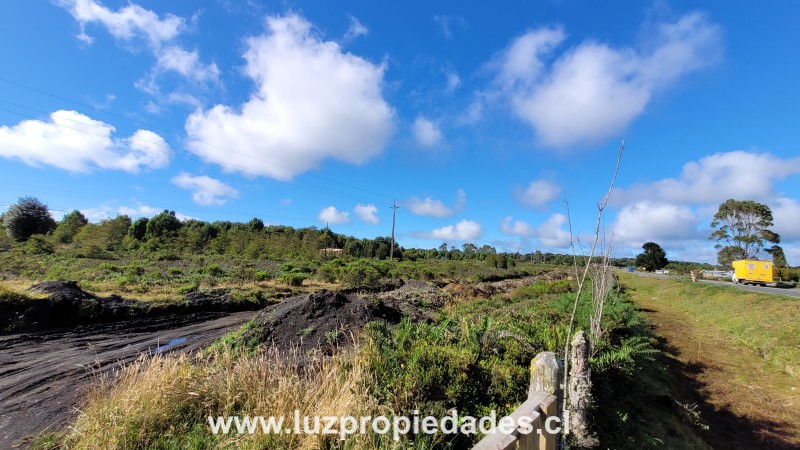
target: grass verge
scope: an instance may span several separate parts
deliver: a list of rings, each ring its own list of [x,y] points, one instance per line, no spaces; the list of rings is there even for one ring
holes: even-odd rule
[[[664,280],[623,274],[621,280],[630,289],[670,308],[683,313],[697,322],[715,328],[731,337],[734,341],[752,350],[775,369],[786,373],[795,378],[800,377],[800,301],[790,297],[750,292],[731,287],[692,282],[681,280]]]

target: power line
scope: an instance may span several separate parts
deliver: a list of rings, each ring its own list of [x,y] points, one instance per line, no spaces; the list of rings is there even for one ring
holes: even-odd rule
[[[67,102],[87,108],[146,127],[158,130],[172,135],[179,138],[183,138],[185,134],[137,120],[80,102],[30,86],[15,81],[0,77],[1,81]],[[198,143],[257,161],[272,165],[279,168],[293,172],[299,175],[305,173],[303,171],[254,156],[236,151],[232,149],[209,143],[199,139],[189,138],[194,142]],[[352,189],[358,190],[372,195],[376,195],[373,191],[339,182],[312,174],[305,174],[307,176]],[[384,194],[377,194],[378,195],[387,198],[392,198]]]
[[[179,138],[183,138],[184,134],[135,119],[80,102],[15,81],[0,77],[0,81],[26,89],[133,123],[170,134]],[[275,175],[267,176],[278,182],[299,187],[327,195],[333,195],[359,201],[366,201],[372,203],[382,203],[374,199],[334,190],[323,186],[319,186]],[[258,177],[264,175],[246,167],[234,164],[212,157],[201,157],[189,152],[176,152],[179,156],[204,163],[213,162],[229,170],[243,174]],[[302,175],[302,171],[270,161],[197,139],[191,141],[268,164]],[[382,197],[389,197],[386,195],[312,174],[305,174],[305,176],[317,179]],[[131,136],[128,140],[143,142],[155,147],[159,147],[164,150],[152,149],[173,156],[172,148],[168,145]],[[443,222],[443,218],[431,218],[424,215],[412,214],[415,219],[435,225],[439,225]],[[75,128],[62,124],[50,123],[54,125],[64,127],[80,132],[100,137],[109,138],[106,134],[95,134],[83,129]],[[4,103],[44,114],[50,113],[9,101],[0,99]],[[74,120],[65,118],[65,119],[83,126],[97,128],[105,131],[109,128]],[[1,111],[35,120],[39,118],[18,112],[0,108]],[[393,203],[393,223],[396,210],[396,204]]]
[[[373,203],[378,203],[373,199],[354,195],[307,183],[280,177],[273,176],[272,179],[279,182],[300,187],[324,194],[334,195],[360,201],[365,201]],[[176,155],[185,159],[189,159],[204,163],[209,160],[218,164],[229,170],[256,177],[263,175],[250,170],[245,167],[230,163],[211,157],[202,158],[190,153],[183,152]],[[158,152],[163,153],[169,156],[173,156],[171,146],[131,136],[126,140],[143,142],[156,147],[151,149]],[[107,135],[94,133],[86,130],[58,123],[52,122],[48,124],[103,138],[109,138]],[[22,113],[2,108],[0,108],[1,111],[38,121],[38,118]],[[65,118],[66,120],[90,127],[101,128],[93,125]],[[48,113],[25,107],[29,109],[46,114]]]
[[[359,201],[364,201],[372,203],[381,203],[373,199],[357,196],[316,185],[312,185],[294,180],[287,179],[273,178],[275,181],[290,185],[296,186],[316,192],[329,195],[334,195]],[[244,167],[213,158],[206,158],[232,171],[247,175],[256,176],[261,175]],[[129,137],[128,140],[142,142],[154,146],[153,150],[163,153],[169,156],[174,156],[171,147],[162,143],[134,137]],[[107,134],[98,134],[79,128],[52,122],[48,124],[103,138],[108,138]],[[410,215],[417,219],[433,225],[440,225],[444,220],[441,218],[436,218],[439,222],[434,221],[428,216],[417,214]],[[67,118],[63,119],[80,125],[107,131],[108,128]],[[43,114],[48,114],[47,112],[15,103],[0,99],[0,102],[6,103]],[[30,115],[2,108],[0,110],[12,114],[34,120],[38,120],[38,118]],[[203,159],[193,154],[182,153],[177,155],[185,159],[189,159],[201,162],[205,162]]]

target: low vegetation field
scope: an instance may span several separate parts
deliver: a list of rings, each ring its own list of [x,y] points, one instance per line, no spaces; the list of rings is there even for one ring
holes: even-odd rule
[[[404,436],[398,441],[373,433],[340,441],[338,436],[279,434],[212,434],[207,416],[246,415],[283,415],[291,422],[295,408],[303,415],[372,416],[444,416],[456,409],[460,415],[484,416],[495,410],[499,416],[512,412],[527,396],[530,360],[540,351],[559,351],[565,342],[575,287],[567,272],[541,268],[526,284],[469,280],[418,284],[422,297],[408,292],[401,294],[359,291],[358,298],[381,308],[396,308],[402,317],[366,323],[362,330],[320,334],[320,348],[316,351],[284,339],[269,339],[264,327],[285,321],[269,311],[195,357],[167,355],[144,359],[128,367],[113,382],[103,381],[68,431],[41,436],[35,448],[342,448],[363,449],[426,448],[470,448],[481,436],[439,434]],[[648,326],[625,293],[619,292],[609,301],[604,319],[605,333],[592,359],[598,408],[594,412],[597,433],[603,445],[612,448],[663,448],[663,443],[697,441],[695,425],[675,408],[663,412],[657,397],[665,393],[631,389],[644,370],[656,363]],[[578,311],[578,328],[588,327],[589,298],[584,298]],[[314,317],[318,309],[309,311],[307,296],[292,300],[303,304],[294,315]],[[297,331],[297,336],[311,336],[318,321]],[[410,306],[430,312],[419,315],[408,314]],[[447,273],[449,263],[439,268]],[[636,415],[629,414],[635,403]]]

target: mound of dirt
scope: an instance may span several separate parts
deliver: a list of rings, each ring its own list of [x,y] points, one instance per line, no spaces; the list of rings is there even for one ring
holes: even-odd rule
[[[297,347],[304,352],[317,348],[328,351],[338,344],[347,342],[352,334],[357,334],[367,323],[378,320],[394,323],[399,322],[403,315],[401,311],[380,301],[371,301],[355,294],[340,291],[322,290],[315,293],[291,297],[276,305],[266,308],[256,319],[256,325],[248,335],[244,336],[245,341],[255,337],[258,342],[275,345],[279,348],[286,349]]]
[[[451,295],[440,288],[430,283],[414,280],[410,280],[397,289],[377,295],[377,299],[381,301],[388,306],[398,310],[405,316],[409,317],[412,321],[422,321],[429,322],[433,320],[436,312],[444,306],[446,301],[450,299]]]
[[[146,318],[210,312],[230,312],[259,309],[268,303],[269,299],[263,299],[259,302],[242,301],[233,298],[226,289],[218,289],[206,292],[194,292],[186,295],[185,300],[181,302],[162,303],[146,302],[123,298],[117,295],[99,297],[82,289],[73,281],[50,281],[33,285],[29,290],[33,292],[48,294],[47,298],[0,302],[0,332],[23,332],[55,328],[60,328],[138,318]]]

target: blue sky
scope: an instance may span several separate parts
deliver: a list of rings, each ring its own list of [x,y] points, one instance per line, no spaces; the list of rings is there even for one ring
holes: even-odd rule
[[[81,209],[94,221],[120,214],[146,217],[166,208],[202,220],[247,220],[256,216],[271,224],[331,226],[337,232],[366,237],[390,234],[393,200],[398,204],[396,237],[402,246],[438,247],[442,242],[488,244],[507,251],[564,251],[568,244],[567,199],[574,230],[585,242],[595,226],[596,204],[608,188],[621,138],[627,142],[615,188],[603,225],[619,256],[635,255],[646,240],[660,243],[672,259],[715,262],[714,244],[707,240],[712,215],[726,198],[758,200],[771,206],[790,264],[800,264],[800,155],[798,148],[800,91],[799,4],[782,0],[760,9],[741,2],[673,2],[509,1],[498,7],[485,2],[271,2],[216,0],[189,2],[86,0],[30,1],[0,4],[0,209],[26,194],[47,202],[58,219],[66,210]]]

